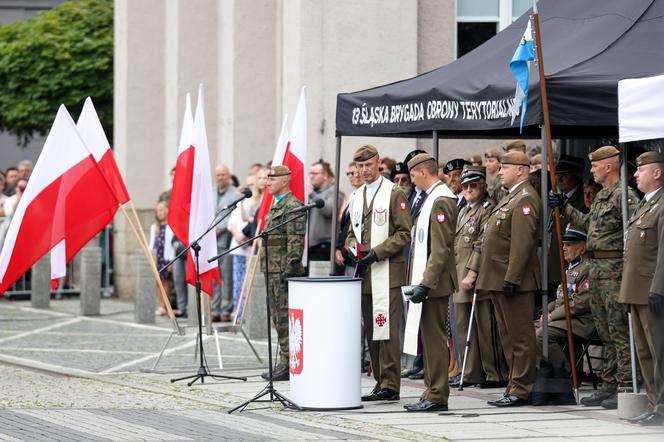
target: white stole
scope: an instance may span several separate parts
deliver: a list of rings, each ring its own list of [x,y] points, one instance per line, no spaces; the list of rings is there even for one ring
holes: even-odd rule
[[[439,197],[444,197],[457,198],[445,183],[440,183],[431,192],[427,197],[420,211],[416,224],[413,228],[411,243],[411,268],[410,285],[417,285],[421,283],[426,269],[428,257],[428,239],[431,214],[432,209],[435,202]],[[423,303],[415,303],[411,302],[409,304],[404,337],[404,343],[403,352],[413,355],[417,355],[418,335]],[[450,214],[442,213],[437,213],[439,223],[450,222],[447,218]]]
[[[373,263],[371,269],[373,336],[373,340],[389,340],[390,336],[389,295],[390,288],[389,277],[389,258],[382,261]],[[383,178],[373,198],[372,205],[371,240],[369,247],[374,248],[386,240],[389,236],[390,202],[392,190],[394,184],[387,179]],[[364,210],[366,184],[354,192],[351,216],[351,225],[357,242],[362,244],[362,229]]]

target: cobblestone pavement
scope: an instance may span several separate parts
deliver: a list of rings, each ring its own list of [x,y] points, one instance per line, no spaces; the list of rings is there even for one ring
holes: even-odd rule
[[[188,387],[182,382],[170,383],[171,378],[195,373],[195,334],[173,337],[156,370],[150,370],[170,333],[170,323],[161,317],[155,326],[133,324],[132,304],[116,300],[103,300],[101,317],[77,317],[77,301],[54,301],[50,310],[33,310],[24,302],[8,302],[0,298],[0,423],[0,441],[74,440],[319,440],[505,440],[664,441],[664,428],[648,429],[619,420],[615,411],[574,406],[558,407],[523,407],[511,410],[496,409],[487,405],[485,400],[498,397],[501,391],[467,388],[462,392],[452,391],[449,413],[413,414],[403,411],[403,405],[418,398],[423,388],[422,381],[407,381],[402,384],[401,401],[392,403],[372,403],[359,410],[328,412],[298,412],[284,409],[276,403],[251,404],[245,412],[230,414],[226,411],[257,394],[266,385],[259,375],[264,370],[241,337],[221,333],[219,340],[224,370],[220,371],[214,336],[206,337],[205,350],[210,367],[216,373],[231,376],[248,376],[248,381],[211,380]],[[267,344],[256,340],[255,345],[261,356],[266,358]],[[289,396],[289,383],[275,383],[278,391]],[[363,391],[368,392],[373,386],[370,378],[362,376]],[[583,394],[590,394],[590,387],[584,387]]]

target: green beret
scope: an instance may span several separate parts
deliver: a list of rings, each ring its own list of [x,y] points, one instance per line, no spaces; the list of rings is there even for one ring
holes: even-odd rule
[[[649,151],[642,154],[636,159],[636,163],[637,167],[649,164],[658,163],[664,163],[664,154],[656,151]]]
[[[417,166],[427,161],[434,161],[435,164],[435,158],[429,154],[427,153],[421,153],[416,155],[412,158],[410,160],[408,163],[408,170],[412,170]]]
[[[505,140],[503,143],[503,150],[507,152],[514,150],[519,150],[524,153],[525,153],[526,145],[524,141],[520,139],[516,139],[512,140]]]
[[[619,151],[616,147],[608,145],[609,146],[604,146],[599,148],[593,152],[588,155],[591,162],[598,161],[617,156],[621,153]]]
[[[290,170],[287,166],[283,165],[276,165],[278,166],[273,166],[268,174],[268,177],[277,177],[291,175],[291,171]]]
[[[500,159],[501,164],[516,165],[526,166],[530,166],[530,162],[526,154],[519,151],[513,150],[509,151],[501,156]]]
[[[378,150],[373,146],[368,144],[362,146],[358,148],[353,157],[353,160],[357,162],[360,161],[366,161],[378,155]]]

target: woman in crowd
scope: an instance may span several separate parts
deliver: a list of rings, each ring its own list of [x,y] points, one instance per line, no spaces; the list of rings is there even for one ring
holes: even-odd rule
[[[160,201],[155,208],[155,221],[150,227],[150,235],[149,242],[150,248],[155,256],[157,268],[161,269],[165,265],[174,258],[174,250],[172,245],[173,233],[167,223],[168,213],[168,204],[164,201]],[[171,269],[170,267],[159,273],[162,284],[168,296],[170,296],[172,286]],[[167,313],[165,303],[157,288],[157,300],[159,306],[155,312],[156,315],[163,316]]]

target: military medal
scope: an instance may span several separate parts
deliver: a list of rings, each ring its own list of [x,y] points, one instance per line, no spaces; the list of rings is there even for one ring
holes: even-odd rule
[[[641,230],[640,235],[640,237],[641,241],[645,241],[647,237],[647,235],[645,230]]]
[[[473,234],[475,231],[475,227],[471,226],[468,228],[468,232],[471,234]]]
[[[465,243],[470,243],[471,240],[470,237],[466,236],[464,236],[463,239]]]
[[[496,227],[499,228],[501,227],[502,223],[502,222],[499,218],[496,222]]]

